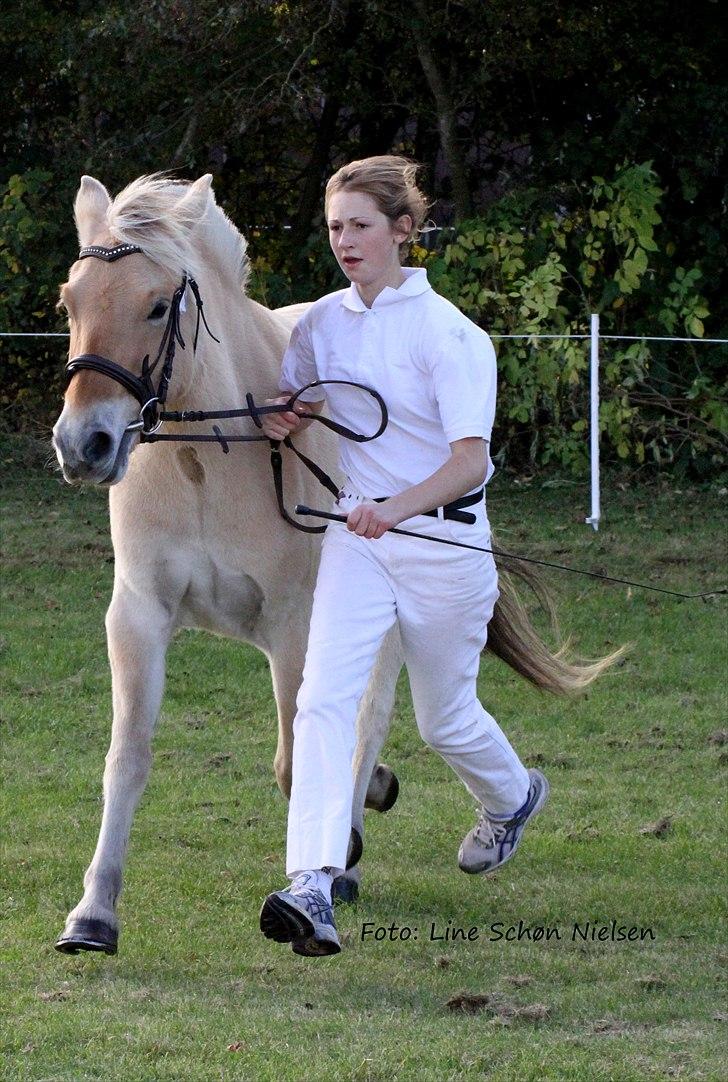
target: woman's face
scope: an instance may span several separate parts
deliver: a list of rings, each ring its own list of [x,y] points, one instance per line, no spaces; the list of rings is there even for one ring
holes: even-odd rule
[[[347,278],[361,286],[388,284],[386,280],[399,272],[399,245],[408,238],[411,221],[409,215],[404,215],[394,223],[379,210],[373,198],[364,192],[340,190],[330,198],[327,213],[330,247]]]

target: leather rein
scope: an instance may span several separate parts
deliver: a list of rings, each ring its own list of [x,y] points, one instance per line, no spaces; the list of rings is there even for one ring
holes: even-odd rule
[[[271,448],[271,464],[279,512],[284,520],[304,533],[323,533],[327,526],[305,526],[291,517],[284,506],[281,442],[294,453],[309,471],[336,497],[340,489],[324,470],[296,448],[288,436],[282,441],[269,440],[265,435],[224,434],[215,423],[210,433],[188,434],[157,433],[163,423],[199,423],[213,420],[250,417],[260,430],[260,415],[292,410],[302,394],[311,388],[333,384],[351,386],[366,392],[376,401],[380,411],[380,424],[372,435],[361,434],[331,419],[312,412],[297,411],[300,418],[315,420],[344,438],[361,443],[377,439],[389,424],[386,404],[378,392],[367,385],[345,380],[317,380],[299,389],[283,404],[257,406],[250,392],[246,396],[247,407],[220,411],[164,411],[177,347],[186,348],[180,325],[180,316],[186,309],[186,293],[188,284],[195,302],[197,314],[193,344],[193,354],[197,347],[201,322],[213,341],[220,343],[207,324],[197,281],[184,271],[182,281],[173,294],[165,327],[155,359],[151,364],[148,354],[142,359],[141,377],[110,359],[97,354],[80,354],[66,362],[67,387],[74,375],[83,370],[95,371],[112,379],[121,385],[140,403],[139,419],[127,425],[125,431],[138,431],[142,443],[167,442],[216,442],[226,455],[232,442],[268,442]],[[119,244],[112,248],[96,245],[81,248],[78,259],[97,258],[109,263],[135,253],[144,254],[137,245]],[[153,385],[152,376],[161,363],[158,385]]]

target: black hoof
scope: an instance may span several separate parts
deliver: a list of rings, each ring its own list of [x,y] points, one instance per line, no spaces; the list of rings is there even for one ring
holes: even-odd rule
[[[55,944],[55,949],[63,953],[76,954],[80,951],[89,951],[104,952],[110,955],[117,954],[118,932],[104,921],[80,918],[72,921],[66,926],[62,935]]]
[[[363,851],[363,844],[361,835],[357,829],[352,827],[347,857],[346,871],[352,868],[360,861]]]
[[[382,813],[389,811],[396,803],[399,793],[399,783],[397,777],[391,769],[384,764],[378,764],[374,769],[369,785],[365,802],[366,808]]]
[[[353,903],[358,900],[359,890],[357,882],[344,876],[340,876],[333,880],[332,889],[332,900],[335,904],[338,902]]]
[[[390,781],[383,800],[378,809],[379,813],[384,813],[390,810],[397,801],[399,793],[399,782],[397,777],[392,771]]]

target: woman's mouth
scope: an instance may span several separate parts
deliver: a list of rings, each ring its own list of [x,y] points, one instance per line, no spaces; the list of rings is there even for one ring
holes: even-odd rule
[[[343,257],[342,261],[345,266],[349,268],[357,266],[362,261],[360,258],[352,257]]]

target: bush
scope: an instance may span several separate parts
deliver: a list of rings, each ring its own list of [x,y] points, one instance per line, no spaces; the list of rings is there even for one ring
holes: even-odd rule
[[[525,334],[527,339],[495,340],[499,359],[499,402],[494,443],[500,462],[520,470],[551,466],[583,475],[588,459],[588,342],[566,338],[570,334],[588,334],[590,313],[600,313],[602,334],[704,337],[710,319],[701,264],[682,265],[676,244],[660,227],[661,188],[650,164],[624,164],[611,179],[595,177],[590,185],[550,191],[525,190],[500,199],[481,217],[464,222],[431,252],[415,245],[411,262],[426,265],[432,286],[493,335]],[[713,475],[725,464],[728,430],[724,375],[727,355],[725,346],[682,343],[601,342],[601,423],[603,456],[633,466],[667,464],[698,477]],[[36,169],[10,178],[0,204],[0,330],[65,331],[54,309],[59,284],[76,252],[70,216],[53,209],[71,204],[72,191],[60,191],[49,173]],[[322,231],[302,250],[292,251],[286,237],[273,233],[249,237],[253,268],[251,294],[272,307],[319,296],[341,285],[341,277]],[[4,339],[4,377],[0,400],[12,427],[27,427],[27,419],[49,423],[57,413],[65,348],[64,339]]]
[[[52,211],[59,198],[53,187],[51,173],[33,168],[22,175],[10,176],[0,201],[0,329],[5,332],[64,332],[68,329],[55,310],[59,285],[73,256],[68,246],[76,239],[71,225]],[[0,402],[7,422],[12,419],[12,427],[21,428],[38,420],[47,423],[56,409],[63,384],[62,371],[67,343],[65,339],[6,338],[2,340],[4,376],[0,392]]]
[[[588,461],[588,393],[589,343],[564,336],[589,333],[590,313],[600,313],[600,334],[703,336],[709,312],[701,292],[702,268],[675,266],[676,246],[658,232],[661,189],[649,163],[623,166],[610,181],[596,176],[589,191],[578,187],[556,193],[522,192],[499,201],[483,217],[462,223],[452,239],[433,252],[415,248],[415,257],[426,266],[433,286],[493,335],[526,334],[533,338],[497,341],[500,381],[495,443],[503,461],[521,470],[551,464],[582,473]],[[719,375],[725,368],[725,347],[712,345],[603,341],[601,345],[601,423],[603,453],[630,464],[670,462],[705,475],[725,464],[728,415]],[[539,334],[565,335],[551,339],[537,338]]]

